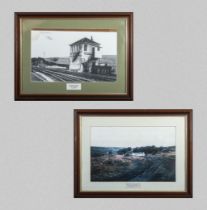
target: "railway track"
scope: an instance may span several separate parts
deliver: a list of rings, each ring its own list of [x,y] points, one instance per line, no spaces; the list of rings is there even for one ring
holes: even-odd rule
[[[51,79],[51,80],[56,81],[67,82],[65,81],[72,82],[90,82],[95,81],[91,79],[87,79],[79,76],[75,76],[64,72],[57,72],[53,70],[39,68],[35,68],[35,70],[33,67],[33,72],[39,73],[37,72],[39,72],[45,75]]]
[[[111,82],[116,80],[116,77],[112,75],[107,75],[91,74],[83,72],[84,73],[68,72],[67,70],[59,69],[51,69],[35,67],[33,65],[32,72],[34,74],[38,74],[38,72],[42,74],[43,78],[42,81],[47,81],[47,82],[51,80],[54,82],[98,82],[98,81],[102,82],[106,81]]]

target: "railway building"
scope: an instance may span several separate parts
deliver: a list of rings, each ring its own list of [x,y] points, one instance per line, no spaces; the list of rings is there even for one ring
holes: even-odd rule
[[[71,44],[70,45],[69,66],[69,71],[74,72],[80,72],[78,73],[86,72],[96,74],[111,74],[113,68],[106,63],[101,63],[102,53],[102,48],[100,43],[94,41],[92,37],[91,38],[91,39],[85,37]]]

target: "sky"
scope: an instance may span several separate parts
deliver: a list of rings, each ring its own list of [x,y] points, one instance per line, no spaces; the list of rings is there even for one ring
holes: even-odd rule
[[[40,31],[36,30],[32,30],[31,33],[31,57],[65,57],[69,56],[70,50],[70,49],[69,45],[74,42],[85,37],[89,38],[93,37],[93,40],[101,44],[102,50],[102,54],[105,55],[116,55],[117,53],[117,32],[95,32],[89,31],[91,32],[75,31],[50,31],[42,30]]]
[[[110,147],[133,147],[150,146],[154,145],[158,147],[161,146],[175,146],[175,127],[92,127],[91,130],[91,146]]]

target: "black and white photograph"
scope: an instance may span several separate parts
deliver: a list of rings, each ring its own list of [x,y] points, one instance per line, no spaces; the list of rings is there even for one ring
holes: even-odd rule
[[[117,31],[78,31],[56,30],[40,30],[36,29],[31,31],[31,78],[32,82],[112,82],[116,81],[117,75]]]
[[[93,127],[91,130],[91,182],[101,182],[105,181],[110,182],[150,182],[176,182],[176,177],[175,168],[176,162],[175,131],[175,127],[133,127]]]
[[[80,100],[133,100],[133,12],[74,12],[69,12],[65,13],[61,12],[44,13],[34,12],[15,12],[15,100],[67,100],[71,101]]]

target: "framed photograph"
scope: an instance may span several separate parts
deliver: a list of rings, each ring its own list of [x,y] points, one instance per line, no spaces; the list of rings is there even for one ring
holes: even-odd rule
[[[189,198],[192,197],[192,110],[185,110],[75,110],[74,115],[74,139],[74,196],[79,198],[88,197],[139,197],[143,198],[148,197],[174,198],[181,197]]]
[[[45,13],[17,12],[15,15],[15,100],[133,100],[133,78],[132,74],[133,64],[133,12],[128,12],[74,13]]]

